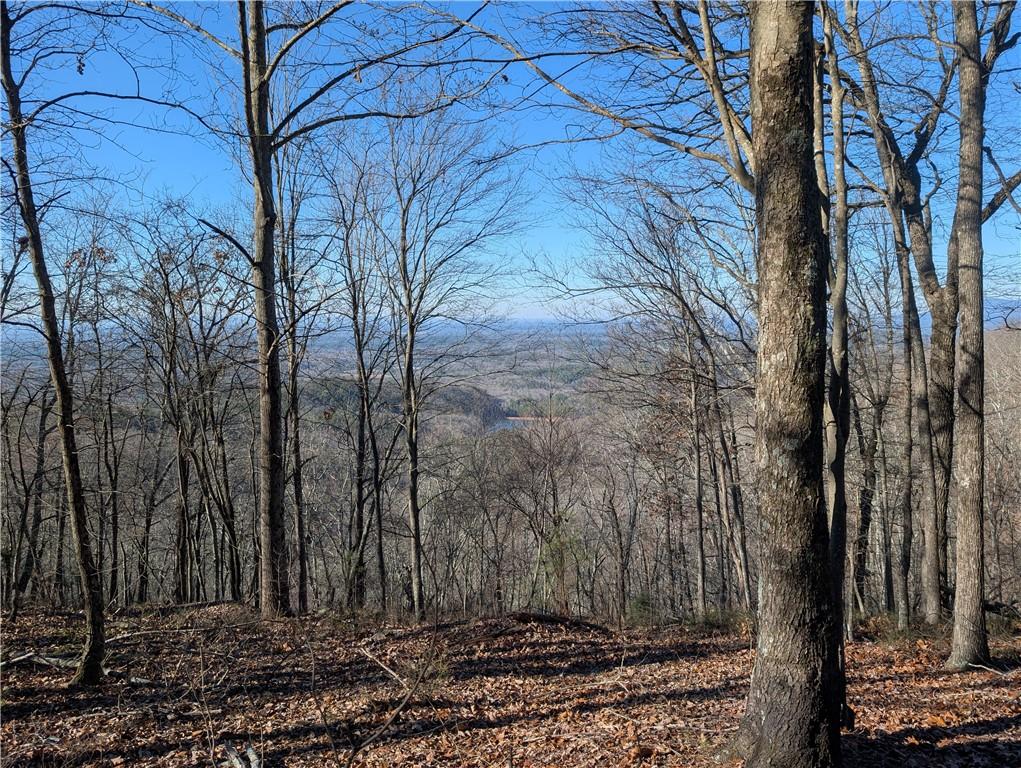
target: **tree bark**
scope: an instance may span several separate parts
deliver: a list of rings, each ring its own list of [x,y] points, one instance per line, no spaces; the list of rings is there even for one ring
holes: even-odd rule
[[[922,597],[922,614],[926,625],[935,626],[940,622],[940,517],[938,509],[938,469],[933,446],[932,415],[930,392],[931,375],[926,369],[924,346],[918,311],[913,302],[907,316],[910,324],[914,386],[913,395],[914,418],[924,482],[921,510],[923,549],[921,581]],[[914,303],[913,290],[911,298]]]
[[[284,475],[280,354],[280,336],[276,312],[276,273],[274,236],[277,216],[273,191],[273,149],[269,118],[270,84],[267,76],[267,37],[263,4],[260,0],[249,4],[239,0],[238,9],[243,55],[247,136],[251,155],[254,199],[253,210],[254,243],[251,258],[258,346],[259,394],[259,475],[260,609],[263,616],[269,618],[290,612],[290,603],[284,506]]]
[[[355,438],[354,492],[355,496],[349,541],[352,558],[350,577],[348,587],[348,606],[355,611],[364,608],[365,598],[365,567],[364,552],[367,534],[365,519],[366,498],[367,432],[368,411],[371,405],[368,399],[368,388],[371,384],[365,379],[360,360],[361,349],[356,340],[356,352],[359,356],[358,371],[359,395],[359,408]]]
[[[414,338],[412,330],[409,335],[404,365],[405,389],[404,396],[405,442],[408,466],[408,482],[407,491],[409,522],[412,548],[411,583],[412,608],[415,619],[420,622],[425,616],[423,568],[423,550],[421,532],[421,512],[419,495],[418,412],[414,365]]]
[[[190,478],[190,463],[188,458],[187,439],[184,435],[184,428],[178,424],[176,443],[176,461],[178,485],[178,497],[177,506],[178,514],[176,536],[175,583],[174,599],[180,603],[190,602],[193,598],[191,593],[189,535],[191,516],[189,500]]]
[[[303,461],[301,448],[300,425],[301,420],[298,387],[296,352],[293,348],[295,342],[292,337],[289,341],[289,355],[292,361],[290,365],[294,373],[290,374],[290,400],[292,483],[294,498],[294,516],[295,556],[297,568],[297,591],[298,611],[303,614],[308,611],[308,559],[306,543],[306,527],[303,478]]]
[[[877,468],[878,433],[882,419],[882,406],[877,404],[874,408],[867,435],[863,430],[859,408],[854,408],[855,417],[854,421],[863,468],[862,482],[858,495],[858,503],[859,513],[856,532],[853,540],[851,563],[852,572],[850,576],[861,613],[866,611],[866,590],[868,571],[867,556],[877,488],[878,473]]]
[[[369,441],[372,457],[372,499],[371,514],[374,520],[376,532],[376,565],[379,590],[379,605],[381,614],[386,615],[388,608],[388,588],[385,555],[383,517],[383,480],[381,470],[381,459],[375,427],[370,422],[369,433]]]
[[[946,667],[959,670],[988,659],[989,654],[984,611],[984,328],[982,214],[984,115],[985,100],[980,37],[975,2],[954,3],[955,34],[960,57],[959,70],[960,107],[959,182],[954,232],[958,249],[960,316],[960,361],[957,385],[959,412],[957,419],[958,446],[956,464],[957,529],[956,586],[952,648]]]
[[[695,481],[696,546],[696,591],[695,606],[700,617],[704,618],[707,613],[706,578],[706,563],[704,547],[704,500],[701,433],[701,425],[699,416],[698,387],[695,375],[693,373],[691,388],[691,403],[693,415],[693,450]]]
[[[746,711],[733,747],[749,766],[825,767],[839,765],[840,674],[828,564],[828,536],[823,484],[823,413],[826,343],[826,243],[821,224],[819,191],[812,158],[813,114],[812,3],[772,1],[751,4],[751,67],[758,243],[759,309],[758,376],[756,391],[756,464],[763,534],[757,650]]]
[[[915,133],[916,145],[906,157],[883,113],[877,81],[859,30],[856,6],[850,3],[844,34],[859,68],[863,95],[886,188],[886,205],[899,249],[910,249],[932,319],[930,342],[930,363],[927,367],[913,288],[911,293],[912,303],[904,308],[905,324],[912,335],[914,425],[917,430],[926,497],[921,506],[923,540],[922,584],[924,619],[932,625],[939,622],[940,520],[946,517],[940,510],[941,489],[946,486],[954,424],[951,386],[953,378],[953,341],[956,330],[957,304],[956,294],[957,270],[955,261],[949,253],[945,285],[941,287],[933,265],[931,224],[926,214],[918,165],[934,132],[929,124]],[[934,98],[934,109],[945,100],[947,79]]]
[[[848,313],[847,294],[849,263],[848,232],[849,215],[847,183],[845,173],[845,145],[843,115],[845,92],[840,75],[836,48],[828,17],[824,16],[824,47],[830,85],[833,165],[832,238],[832,270],[830,274],[830,304],[832,308],[832,328],[828,352],[828,379],[825,434],[828,477],[828,499],[831,576],[833,584],[833,602],[836,619],[841,662],[843,667],[843,635],[850,633],[850,623],[844,629],[844,582],[847,545],[846,452],[850,423],[850,387],[848,357]],[[821,91],[817,101],[823,101]]]
[[[922,609],[925,622],[932,626],[940,621],[940,599],[941,563],[945,568],[945,530],[955,426],[953,383],[955,365],[954,352],[958,313],[958,265],[952,251],[948,251],[947,277],[943,286],[939,288],[932,260],[931,228],[926,221],[918,189],[917,170],[900,171],[901,187],[909,193],[900,197],[910,237],[910,246],[920,278],[923,296],[931,314],[928,365],[926,361],[917,309],[913,307],[911,314],[914,350],[915,382],[914,390],[916,425],[925,485],[921,516],[923,540],[922,581]]]
[[[292,201],[293,213],[283,219],[287,223],[281,226],[280,262],[281,280],[284,285],[287,356],[288,361],[287,406],[287,421],[290,428],[289,442],[291,467],[291,481],[294,500],[293,517],[294,545],[294,557],[297,570],[297,611],[303,614],[308,611],[308,559],[306,541],[306,513],[304,497],[304,471],[301,441],[300,381],[299,372],[303,350],[299,347],[299,311],[296,281],[296,269],[297,249],[295,245],[295,222],[299,203]],[[284,206],[283,193],[284,184],[279,187],[281,210]]]
[[[912,346],[912,332],[913,317],[916,313],[914,295],[907,250],[902,239],[898,239],[896,250],[901,283],[904,316],[902,332],[905,385],[905,398],[903,416],[902,484],[899,502],[899,534],[894,536],[895,550],[895,566],[893,572],[894,597],[898,630],[907,631],[910,621],[910,597],[909,593],[912,539],[913,535],[914,437],[915,389],[924,384],[915,373],[915,351]]]

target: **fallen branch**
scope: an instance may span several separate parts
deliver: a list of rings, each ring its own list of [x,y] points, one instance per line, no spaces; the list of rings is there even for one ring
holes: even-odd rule
[[[1001,671],[985,665],[976,663],[969,663],[968,666],[970,668],[975,668],[994,673],[1002,677],[1009,677],[1009,672]]]
[[[4,661],[0,665],[0,670],[5,670],[10,667],[23,663],[31,663],[61,669],[76,669],[80,660],[43,655],[33,652],[28,652]],[[123,679],[130,685],[142,686],[157,685],[153,680],[128,675],[103,667],[102,671],[104,676],[116,679]]]
[[[232,745],[227,744],[225,747],[228,757],[233,768],[261,768],[262,764],[259,756],[251,745],[246,745],[245,754],[247,758],[247,763]]]
[[[395,679],[405,690],[411,690],[411,686],[393,670],[377,657],[365,648],[360,646],[358,650],[379,666]]]
[[[72,669],[77,667],[78,663],[78,659],[67,659],[60,657],[46,656],[33,652],[29,652],[0,663],[0,669],[5,669],[23,662],[28,662],[57,668],[68,669]]]
[[[366,749],[386,732],[408,706],[412,698],[422,685],[428,674],[435,658],[437,637],[439,633],[434,629],[425,658],[421,661],[415,678],[410,685],[402,682],[406,688],[405,694],[383,722],[375,729],[352,746],[349,753],[345,768],[352,768],[360,752]]]
[[[16,665],[21,662],[29,659],[36,654],[30,652],[19,656],[0,662],[0,669],[2,669]]]
[[[164,635],[174,633],[204,632],[243,628],[263,623],[265,619],[255,619],[250,621],[234,624],[220,625],[222,624],[200,627],[166,628],[155,630],[142,630],[124,633],[105,640],[107,645],[133,638],[152,635]]]

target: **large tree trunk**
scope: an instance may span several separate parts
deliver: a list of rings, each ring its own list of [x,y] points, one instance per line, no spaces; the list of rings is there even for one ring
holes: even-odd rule
[[[269,82],[265,76],[267,65],[267,39],[263,3],[254,2],[247,6],[243,0],[239,0],[239,23],[243,42],[246,120],[251,155],[254,199],[253,214],[254,239],[252,258],[252,279],[255,295],[255,314],[258,342],[259,396],[259,475],[260,607],[262,615],[268,618],[289,612],[290,604],[284,507],[284,474],[281,393],[280,337],[276,313],[276,268],[274,252],[274,237],[276,218],[273,189],[272,146],[269,123]]]
[[[921,573],[922,616],[926,624],[937,625],[940,618],[939,529],[937,506],[937,475],[932,435],[930,402],[929,375],[916,297],[911,277],[907,246],[898,249],[902,262],[902,281],[907,281],[903,296],[905,344],[910,344],[910,357],[911,375],[909,403],[914,415],[907,422],[909,433],[905,440],[916,442],[920,460],[911,464],[911,479],[914,484],[914,474],[920,470],[923,493],[921,497],[920,510],[923,550]],[[916,249],[917,245],[913,236],[911,248]],[[910,548],[911,543],[909,539],[903,546]],[[910,559],[910,551],[905,557]]]
[[[955,32],[960,56],[959,69],[960,111],[959,182],[954,232],[958,249],[960,314],[961,319],[958,384],[959,410],[957,428],[958,442],[956,475],[957,523],[956,585],[952,648],[947,668],[961,669],[989,658],[984,611],[984,547],[983,543],[984,491],[984,333],[982,212],[984,116],[984,89],[980,42],[975,5],[972,1],[954,4]]]
[[[946,565],[945,531],[955,426],[954,400],[955,346],[958,311],[958,264],[949,251],[945,284],[940,288],[933,268],[931,227],[920,199],[916,169],[912,168],[909,173],[901,173],[902,186],[907,192],[903,199],[903,208],[911,242],[910,246],[921,281],[923,296],[930,311],[929,362],[926,366],[920,325],[916,309],[913,314],[915,377],[916,423],[924,477],[926,497],[922,505],[923,556],[922,569],[922,608],[926,623],[936,625],[940,618],[940,591],[941,571]]]
[[[759,317],[758,376],[756,391],[756,465],[763,533],[757,651],[747,706],[734,746],[749,766],[825,767],[839,764],[840,675],[828,564],[828,534],[823,492],[823,403],[824,399],[826,243],[821,225],[819,191],[812,159],[812,21],[813,3],[772,1],[751,4],[751,57],[752,117],[756,166],[756,220],[758,232]]]
[[[40,305],[39,312],[45,338],[48,363],[55,394],[56,413],[58,418],[65,483],[71,518],[73,544],[79,573],[86,626],[85,646],[74,677],[75,684],[92,685],[101,682],[105,640],[101,577],[94,558],[87,522],[87,508],[79,462],[72,392],[65,367],[54,294],[45,259],[27,152],[27,126],[22,115],[20,90],[12,71],[10,48],[12,23],[7,3],[3,1],[0,12],[0,64],[9,117],[10,133],[13,140],[13,162],[16,174],[17,200],[26,239],[25,244],[35,273]]]

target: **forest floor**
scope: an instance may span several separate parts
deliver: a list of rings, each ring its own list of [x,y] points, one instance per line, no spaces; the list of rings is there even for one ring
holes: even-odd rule
[[[710,766],[738,724],[753,658],[747,633],[713,633],[682,628],[613,632],[593,626],[539,622],[527,616],[464,622],[414,629],[394,626],[362,630],[329,616],[264,623],[234,605],[112,619],[108,627],[110,675],[97,690],[67,688],[70,671],[31,658],[3,666],[0,736],[3,766],[229,766],[232,748],[243,766],[249,745],[264,767],[348,765],[352,744],[372,739],[349,763],[367,766]],[[940,670],[947,646],[942,638],[858,641],[848,647],[849,701],[857,715],[856,727],[843,735],[846,766],[1021,766],[1021,633],[994,639],[995,668],[950,675]],[[76,616],[28,613],[3,628],[3,659],[8,660],[33,652],[48,658],[72,658],[79,642]]]

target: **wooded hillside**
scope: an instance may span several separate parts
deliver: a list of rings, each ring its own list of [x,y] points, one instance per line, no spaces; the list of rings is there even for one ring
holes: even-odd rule
[[[880,764],[1020,764],[1017,659],[1021,645],[1021,328],[1019,64],[1014,0],[869,2],[373,3],[303,1],[0,3],[0,77],[3,89],[3,273],[0,288],[0,586],[5,764],[404,764],[497,765],[707,764],[710,759],[795,768]]]

